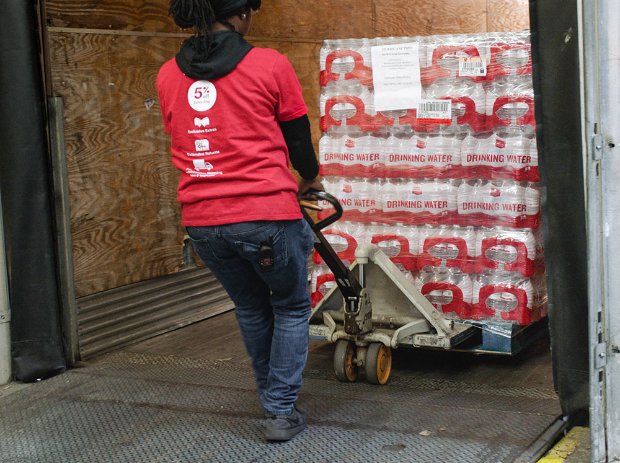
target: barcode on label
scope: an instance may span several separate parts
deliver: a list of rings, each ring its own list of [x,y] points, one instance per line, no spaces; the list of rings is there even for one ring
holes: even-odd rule
[[[452,109],[450,100],[424,100],[419,103],[417,110],[417,115],[418,119],[437,120],[452,120]]]
[[[462,77],[483,77],[487,75],[487,69],[485,61],[478,57],[474,57],[470,58],[459,58],[459,75]]]

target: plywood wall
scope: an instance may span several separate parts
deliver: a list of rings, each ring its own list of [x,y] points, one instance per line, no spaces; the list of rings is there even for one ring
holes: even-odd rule
[[[169,141],[161,126],[154,78],[161,64],[174,55],[184,36],[167,16],[167,0],[47,0],[46,6],[53,94],[63,97],[65,102],[65,135],[71,199],[75,278],[78,297],[177,272],[181,265],[183,233],[176,198],[177,174],[170,165],[168,151]],[[301,81],[313,124],[314,142],[318,142],[318,61],[321,41],[328,38],[426,35],[521,30],[529,27],[528,0],[350,0],[302,2],[295,0],[263,0],[263,8],[255,18],[250,39],[256,46],[276,48],[289,57]]]

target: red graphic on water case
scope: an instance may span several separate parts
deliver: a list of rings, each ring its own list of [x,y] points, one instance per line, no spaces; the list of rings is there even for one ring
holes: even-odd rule
[[[399,117],[398,119],[399,125],[404,126],[409,126],[415,129],[417,127],[418,123],[417,113],[417,109],[408,109],[405,115]]]
[[[536,129],[535,108],[534,97],[526,95],[514,95],[512,96],[502,96],[497,98],[493,105],[493,114],[487,120],[488,124],[487,129],[491,130],[496,127],[516,125],[522,126],[529,125]],[[520,105],[526,107],[523,115],[516,117],[512,115]]]
[[[490,53],[491,57],[487,71],[489,80],[493,80],[499,77],[514,75],[532,75],[532,60],[531,45],[523,42],[516,43],[498,43],[491,46]]]
[[[506,148],[506,141],[498,138],[497,140],[496,138],[496,142],[495,144],[497,148],[502,149]]]
[[[456,75],[452,77],[461,77],[458,67],[458,62],[460,57],[477,58],[482,59],[479,51],[477,47],[469,45],[447,45],[443,46],[439,46],[433,50],[432,57],[432,62],[430,66],[421,69],[421,80],[424,85],[429,85],[439,79],[451,77],[453,71],[441,65],[442,60],[452,60],[456,62]],[[487,80],[486,76],[469,78],[477,82],[481,82]]]
[[[455,313],[460,319],[465,319],[469,318],[471,307],[464,299],[464,295],[462,289],[454,283],[446,282],[430,282],[423,285],[420,292],[438,309],[446,314]]]
[[[346,261],[353,261],[355,258],[355,252],[358,246],[356,238],[349,234],[341,231],[335,230],[326,230],[322,232],[325,237],[330,244],[334,247],[331,239],[330,241],[330,235],[339,237],[343,239],[346,244],[346,248],[340,251],[336,251],[336,253],[341,260]],[[319,264],[323,261],[320,255],[315,251],[313,258],[315,263]]]
[[[372,236],[371,243],[379,246],[380,248],[381,243],[398,242],[400,252],[394,256],[388,256],[393,263],[402,265],[406,269],[410,271],[416,270],[416,257],[411,252],[409,240],[405,237],[395,234],[380,234]]]
[[[465,96],[461,97],[451,97],[453,107],[460,108],[461,111],[464,111],[462,115],[457,118],[457,123],[460,125],[469,125],[474,132],[482,132],[486,130],[487,124],[487,119],[486,114],[479,113],[476,109],[476,103],[472,98]]]
[[[529,325],[535,321],[534,313],[528,305],[532,302],[528,298],[526,290],[510,285],[489,285],[481,288],[479,294],[479,303],[473,305],[473,309],[471,314],[471,318],[476,320],[488,317],[499,318],[505,321],[513,321],[520,325]]]
[[[445,237],[438,236],[434,237],[430,237],[424,240],[422,253],[418,259],[419,269],[426,266],[439,267],[458,268],[464,272],[470,272],[472,264],[472,258],[470,257],[467,243],[463,238],[453,237]]]
[[[313,307],[317,305],[325,296],[325,295],[333,285],[328,284],[333,282],[335,285],[335,276],[331,273],[326,273],[318,276],[316,283],[316,287],[311,296],[311,303]]]
[[[358,52],[351,50],[336,50],[328,55],[326,61],[326,69],[320,73],[320,85],[325,86],[332,81],[338,81],[343,74],[331,72],[336,59],[353,58],[354,68],[349,72],[344,74],[344,80],[358,79],[362,85],[369,86],[369,87],[373,85],[373,80],[372,69],[364,64],[364,57]]]
[[[347,139],[345,142],[345,146],[350,149],[354,148],[356,144],[355,145],[355,141],[351,139]]]
[[[366,113],[366,109],[364,101],[359,97],[347,95],[338,95],[328,99],[325,106],[325,115],[321,117],[320,125],[323,132],[327,132],[332,127],[340,127],[344,124],[348,126],[358,126],[361,130],[368,131],[372,131],[372,117]],[[355,109],[355,113],[351,117],[341,120],[335,120],[331,113],[335,105],[350,105]]]
[[[494,269],[512,272],[517,272],[524,276],[529,277],[535,273],[536,269],[534,256],[529,256],[527,245],[522,241],[512,238],[490,237],[482,240],[480,257],[478,256],[476,264],[476,271],[480,273],[484,269]]]

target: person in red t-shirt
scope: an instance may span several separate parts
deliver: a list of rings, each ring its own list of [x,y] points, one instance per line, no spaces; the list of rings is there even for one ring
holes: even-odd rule
[[[164,127],[171,136],[172,162],[180,172],[178,196],[182,209],[182,220],[197,253],[230,295],[245,344],[252,360],[260,401],[266,413],[265,436],[268,441],[286,441],[306,428],[306,417],[295,406],[307,357],[310,302],[307,286],[307,261],[315,242],[310,227],[302,217],[297,197],[310,189],[323,190],[318,174],[319,168],[311,141],[310,126],[300,84],[288,59],[275,50],[255,48],[242,37],[249,31],[253,13],[260,7],[260,0],[170,0],[170,14],[181,28],[194,28],[198,34],[185,41],[176,57],[163,65],[157,77],[157,86]],[[298,185],[289,168],[289,161],[302,177]]]

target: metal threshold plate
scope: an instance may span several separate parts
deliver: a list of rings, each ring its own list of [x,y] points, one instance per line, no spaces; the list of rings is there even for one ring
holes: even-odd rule
[[[283,444],[269,444],[263,441],[261,425],[262,413],[255,396],[253,379],[247,361],[212,360],[127,352],[107,355],[88,365],[18,391],[3,398],[0,431],[2,442],[0,461],[9,463],[98,462],[192,462],[335,462],[354,461],[377,462],[474,462],[503,463],[513,461],[559,414],[558,400],[545,381],[533,384],[519,384],[518,378],[532,377],[542,362],[535,355],[527,368],[528,361],[492,358],[489,364],[472,355],[399,350],[394,352],[394,372],[387,386],[372,386],[362,381],[349,384],[336,382],[331,363],[333,345],[313,343],[299,404],[309,415],[309,429],[290,442]]]

